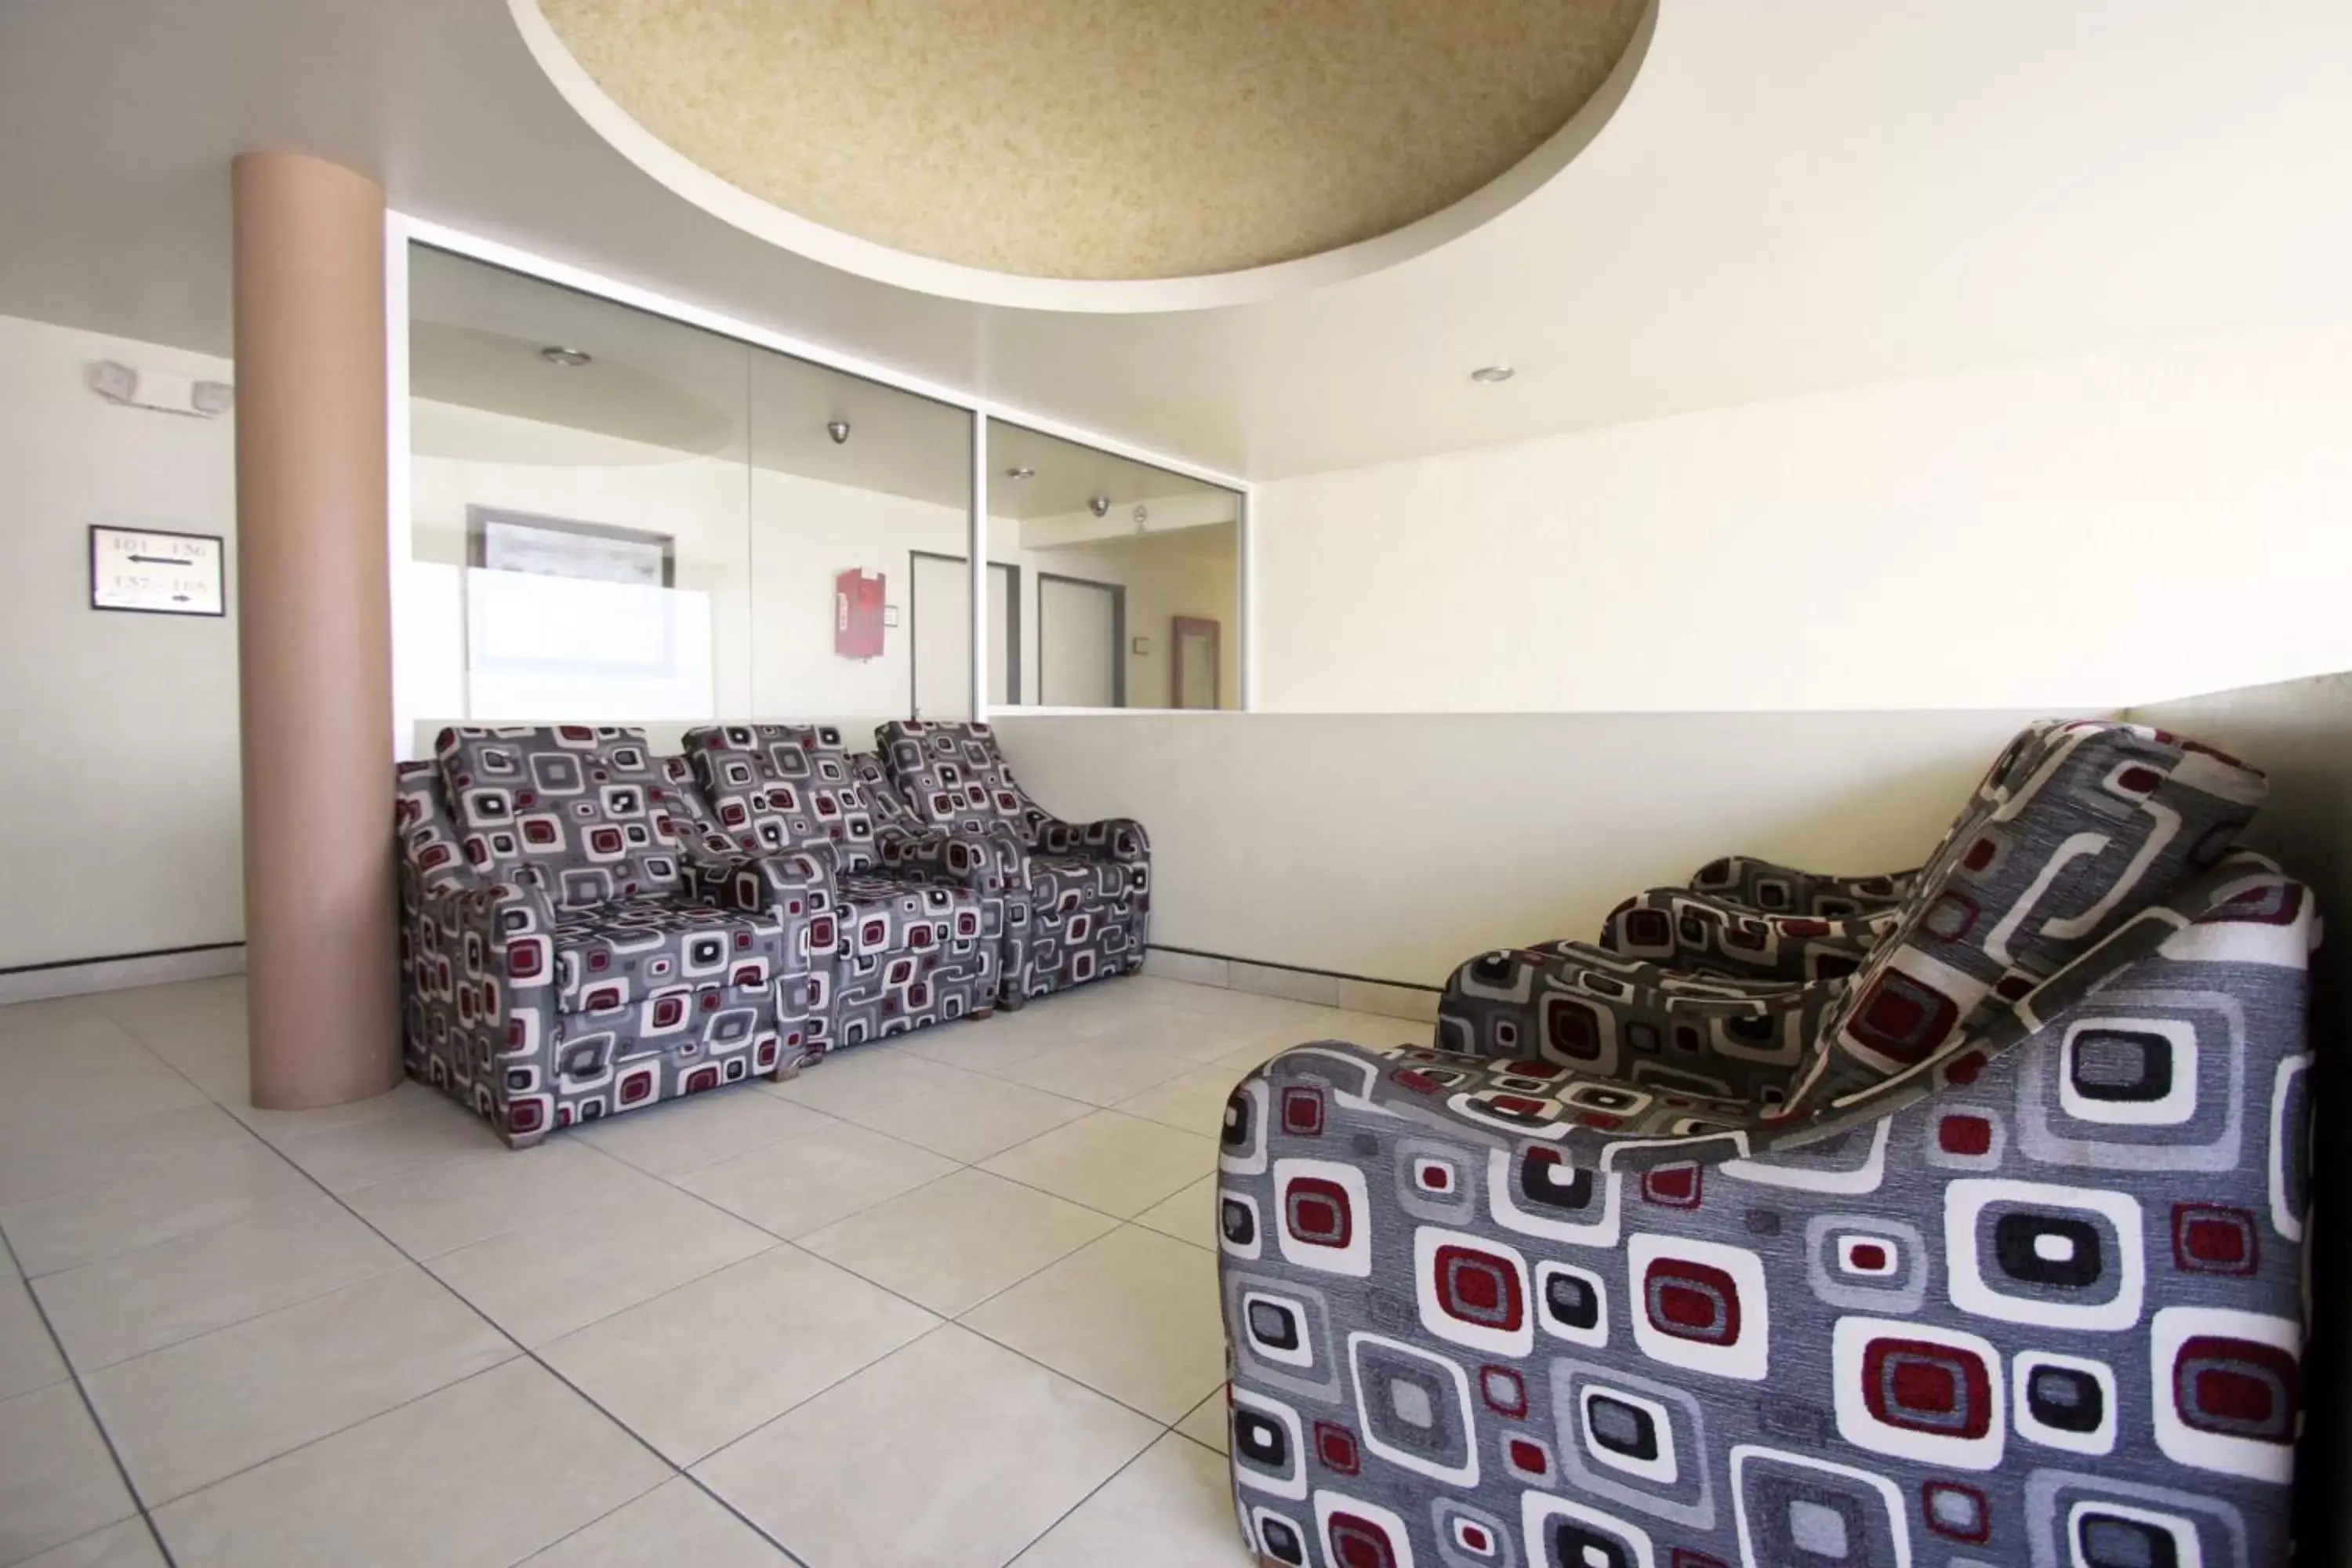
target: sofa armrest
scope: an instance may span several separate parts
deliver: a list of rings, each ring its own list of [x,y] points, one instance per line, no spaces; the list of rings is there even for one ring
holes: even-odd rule
[[[1040,825],[1038,847],[1042,852],[1055,855],[1071,855],[1129,865],[1148,865],[1151,855],[1148,832],[1139,822],[1130,818],[1116,817],[1076,825],[1050,817]]]
[[[1001,894],[1027,885],[1027,858],[1024,846],[1011,830],[959,833],[944,828],[918,828],[897,825],[877,826],[874,843],[886,866],[921,879],[970,888],[977,892]]]
[[[1797,984],[1768,980],[1722,980],[1681,973],[1581,943],[1556,943],[1535,949],[1499,950],[1462,963],[1450,976],[1440,1000],[1434,1042],[1439,1051],[1484,1058],[1552,1063],[1590,1077],[1675,1083],[1696,1095],[1769,1109],[1786,1097],[1793,1076],[1806,1065],[1822,1018],[1843,991],[1840,982]]]
[[[1906,897],[1918,870],[1860,875],[1833,875],[1811,872],[1756,858],[1733,856],[1712,861],[1692,875],[1688,890],[1706,894],[1740,908],[1759,912],[1839,918],[1899,906]]]
[[[415,884],[411,919],[435,928],[430,954],[418,958],[445,967],[434,975],[412,975],[411,984],[446,999],[455,1029],[470,1037],[478,1108],[485,1109],[509,1141],[533,1139],[550,1130],[553,1113],[552,1080],[558,1032],[560,981],[552,904],[542,889],[520,882],[482,880],[469,875]]]
[[[1891,908],[1843,919],[1764,913],[1722,899],[1673,889],[1660,889],[1626,900],[1604,921],[1598,945],[1612,952],[1686,973],[1801,984],[1855,973],[1881,940],[1899,923],[1900,910]]]

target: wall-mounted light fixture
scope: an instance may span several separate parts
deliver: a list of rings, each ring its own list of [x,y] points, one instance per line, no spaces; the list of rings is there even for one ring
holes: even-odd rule
[[[1090,499],[1087,504],[1092,514],[1099,519],[1107,516],[1112,503],[1108,496],[1097,494]]]
[[[846,420],[835,419],[827,423],[825,429],[833,442],[836,445],[845,444],[851,434],[851,426]]]

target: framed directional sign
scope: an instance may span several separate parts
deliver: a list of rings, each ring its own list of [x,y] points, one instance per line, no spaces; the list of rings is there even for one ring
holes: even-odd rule
[[[90,526],[90,602],[92,609],[214,616],[225,616],[224,545],[222,537],[158,530],[95,525]]]

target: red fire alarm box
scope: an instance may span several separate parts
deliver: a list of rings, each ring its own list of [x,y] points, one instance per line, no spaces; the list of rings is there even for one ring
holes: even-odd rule
[[[883,652],[885,577],[880,573],[870,575],[856,569],[836,574],[835,613],[836,654],[844,658],[860,659],[880,657]]]

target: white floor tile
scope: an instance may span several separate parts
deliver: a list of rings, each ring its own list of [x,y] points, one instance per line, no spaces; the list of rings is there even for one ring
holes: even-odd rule
[[[0,1138],[0,1203],[15,1205],[89,1186],[136,1183],[168,1184],[174,1170],[185,1163],[223,1150],[250,1147],[253,1135],[221,1109],[208,1104],[180,1107],[98,1129],[75,1126],[35,1127]]]
[[[1216,1146],[1213,1140],[1111,1111],[1099,1111],[983,1161],[981,1168],[1120,1217],[1133,1217],[1213,1169]]]
[[[1187,1071],[1118,1103],[1114,1108],[1126,1114],[1148,1119],[1213,1139],[1220,1134],[1227,1104],[1244,1070],[1223,1065],[1210,1065]]]
[[[681,1186],[778,1236],[793,1239],[942,1176],[957,1167],[953,1161],[853,1124],[840,1123],[707,1167],[680,1180]]]
[[[1218,1247],[1217,1232],[1218,1208],[1217,1178],[1211,1174],[1136,1216],[1135,1223],[1213,1253]]]
[[[155,1521],[180,1568],[252,1568],[258,1564],[430,1563],[436,1568],[503,1568],[650,1490],[671,1473],[661,1461],[548,1373],[528,1360],[516,1360],[239,1474],[154,1511]]]
[[[778,1247],[547,1344],[542,1353],[551,1366],[676,1463],[691,1464],[936,1326],[935,1316],[833,1265],[788,1247]]]
[[[651,1174],[672,1180],[719,1162],[828,1126],[834,1119],[746,1084],[690,1096],[591,1123],[569,1135]]]
[[[968,1075],[962,1080],[881,1108],[854,1111],[849,1118],[865,1126],[961,1162],[975,1162],[1091,1112],[1093,1105],[1013,1082]]]
[[[1130,1225],[1109,1234],[963,1315],[963,1324],[1167,1424],[1179,1420],[1224,1379],[1225,1366],[1214,1258],[1185,1243]]]
[[[25,1561],[19,1568],[166,1568],[147,1521],[134,1516]]]
[[[1049,1050],[1014,1065],[1003,1075],[1013,1081],[1098,1107],[1112,1105],[1181,1075],[1192,1066],[1188,1058],[1173,1053],[1101,1040],[1095,1040]]]
[[[1174,1426],[1175,1430],[1223,1455],[1228,1451],[1229,1438],[1230,1401],[1227,1389],[1222,1384]]]
[[[427,1259],[484,1239],[556,1219],[591,1215],[609,1205],[668,1191],[663,1183],[583,1143],[560,1139],[530,1150],[516,1152],[491,1139],[489,1150],[445,1161],[341,1194],[348,1205],[413,1258]]]
[[[248,1136],[240,1144],[225,1144],[175,1162],[166,1173],[144,1173],[118,1182],[87,1185],[0,1208],[0,1222],[26,1275],[37,1277],[250,1218],[281,1204],[315,1194],[315,1185],[273,1150]]]
[[[25,1285],[12,1279],[0,1279],[0,1400],[48,1384],[68,1376],[67,1368]]]
[[[859,1112],[878,1110],[934,1089],[969,1082],[964,1071],[901,1049],[895,1041],[845,1047],[828,1056],[785,1082],[762,1086],[772,1096],[835,1116],[855,1118]],[[979,1026],[950,1025],[950,1030]]]
[[[434,1258],[431,1271],[526,1346],[536,1347],[775,1245],[772,1237],[683,1193],[664,1187],[469,1245]]]
[[[330,1199],[316,1194],[273,1208],[253,1218],[39,1279],[32,1284],[70,1359],[86,1373],[403,1267],[400,1254]]]
[[[497,1364],[518,1353],[509,1341],[441,1285],[413,1266],[107,1368],[89,1376],[88,1390],[130,1473],[151,1508]]]
[[[788,1568],[789,1561],[775,1546],[689,1480],[681,1478],[670,1481],[528,1559],[521,1568]]]
[[[980,1171],[966,1169],[803,1237],[801,1246],[944,1315],[959,1313],[1108,1231],[1118,1222],[1102,1214]]]
[[[998,1568],[1160,1434],[1150,1421],[955,1325],[946,1325],[786,1415],[697,1467],[697,1474],[813,1568]]]
[[[380,1113],[316,1128],[299,1122],[255,1123],[284,1153],[331,1192],[345,1193],[457,1157],[499,1151],[521,1160],[537,1150],[510,1151],[487,1121],[448,1098],[425,1091],[423,1100],[395,1093],[361,1103],[362,1109],[396,1099]],[[328,1116],[352,1109],[339,1106],[325,1112],[276,1113],[291,1117]]]
[[[0,1402],[0,1563],[11,1563],[79,1538],[135,1513],[135,1506],[73,1384],[59,1383]]]
[[[1255,1557],[1241,1538],[1225,1458],[1171,1432],[1134,1460],[1016,1560],[1016,1568],[1094,1568],[1115,1563],[1121,1568],[1255,1568]]]

